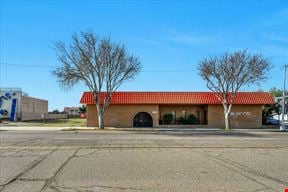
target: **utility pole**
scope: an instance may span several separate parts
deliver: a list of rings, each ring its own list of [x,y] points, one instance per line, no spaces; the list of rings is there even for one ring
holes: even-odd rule
[[[280,130],[284,131],[285,130],[286,130],[284,121],[285,105],[285,90],[286,76],[286,72],[288,65],[288,64],[285,64],[284,67],[284,77],[283,88],[282,103],[282,122],[280,128]]]

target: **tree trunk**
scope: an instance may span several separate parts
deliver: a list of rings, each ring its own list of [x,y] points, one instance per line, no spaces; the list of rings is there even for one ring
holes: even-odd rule
[[[104,129],[104,115],[103,114],[98,112],[98,123],[99,129]]]
[[[229,130],[230,128],[230,121],[229,117],[232,105],[230,104],[231,105],[223,104],[224,110],[224,114],[225,126],[225,130]]]
[[[96,103],[96,106],[98,117],[98,125],[99,129],[104,129],[104,112],[102,110],[100,105]],[[96,100],[94,101],[96,102]],[[98,100],[99,102],[99,99]]]
[[[224,111],[225,125],[225,130],[229,130],[230,128],[229,115],[229,113],[225,112]]]

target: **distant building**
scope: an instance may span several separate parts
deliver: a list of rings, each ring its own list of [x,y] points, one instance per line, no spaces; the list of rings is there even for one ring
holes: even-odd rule
[[[68,117],[79,117],[80,116],[80,112],[79,107],[64,107],[64,113],[68,115]]]
[[[213,92],[113,92],[110,105],[106,111],[104,119],[105,123],[105,126],[112,127],[181,127],[185,126],[196,127],[204,127],[219,128],[224,127],[224,118],[223,107],[221,103],[217,98]],[[262,109],[263,105],[274,103],[273,97],[268,93],[262,92],[239,92],[236,96],[231,113],[231,127],[236,128],[258,128],[262,127]],[[84,92],[80,102],[87,105],[87,126],[98,126],[97,112],[93,95],[91,92]],[[101,93],[100,98],[100,102],[103,103],[105,93]],[[166,117],[170,116],[170,120]]]
[[[46,118],[48,113],[48,101],[46,100],[30,97],[26,93],[22,92],[21,88],[0,88],[0,119],[4,119],[12,121],[21,121],[38,120]]]

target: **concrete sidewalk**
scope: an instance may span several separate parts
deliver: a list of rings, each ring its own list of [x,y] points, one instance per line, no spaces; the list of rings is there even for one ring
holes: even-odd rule
[[[183,128],[118,128],[106,127],[105,129],[101,129],[92,127],[58,127],[52,126],[54,127],[38,126],[0,126],[0,131],[42,131],[40,130],[46,131],[50,131],[48,130],[55,131],[57,130],[62,131],[67,131],[71,130],[80,131],[90,130],[99,131],[175,131],[179,132],[192,131],[223,131],[222,129],[212,128],[195,128],[191,129],[185,128],[181,129]]]
[[[94,128],[84,127],[55,127],[37,126],[4,126],[0,125],[0,131],[55,131],[60,130],[58,131],[65,130],[94,130]]]
[[[1,125],[0,123],[0,131],[150,131],[177,132],[181,133],[190,132],[276,132],[281,130],[277,129],[231,129],[227,131],[223,129],[217,128],[123,128],[105,127],[105,129],[101,129],[93,127],[68,127],[58,126],[60,127],[55,126],[51,127],[44,126],[38,125],[40,126],[14,126],[8,125],[10,126]]]

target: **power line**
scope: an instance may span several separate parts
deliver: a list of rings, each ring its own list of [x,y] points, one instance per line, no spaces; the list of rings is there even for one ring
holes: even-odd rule
[[[197,70],[189,69],[185,69],[181,70],[171,70],[157,71],[158,70],[154,71],[141,71],[144,72],[151,73],[149,72],[153,73],[159,73],[157,72],[162,73],[162,72],[165,73],[182,72],[192,72]]]
[[[195,69],[179,69],[175,70],[145,70],[141,72],[148,73],[167,73],[188,72],[193,72],[198,70]],[[12,63],[0,62],[0,65],[7,66],[25,67],[28,68],[48,68],[52,69],[54,67],[50,66],[33,65],[28,65]]]
[[[12,66],[25,67],[40,68],[52,68],[54,67],[48,66],[34,65],[27,65],[12,63],[0,62],[0,65],[7,66]]]

